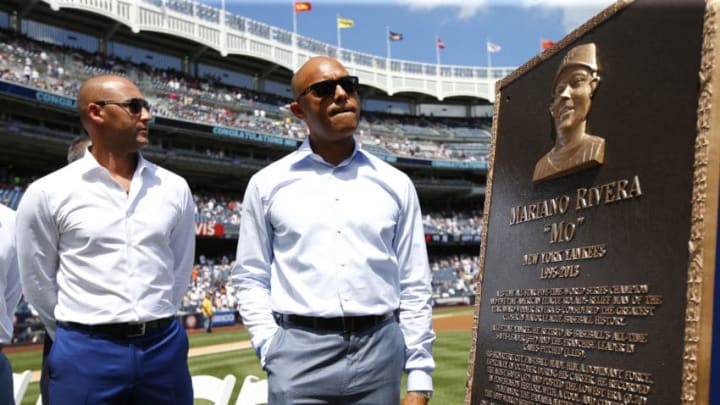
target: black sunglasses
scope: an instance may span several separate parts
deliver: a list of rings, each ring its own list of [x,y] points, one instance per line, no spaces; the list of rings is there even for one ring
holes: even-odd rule
[[[104,100],[95,101],[94,103],[102,107],[109,105],[118,105],[122,106],[126,108],[133,114],[140,114],[144,107],[149,113],[152,107],[149,102],[144,99],[138,98],[133,98],[123,102],[108,101]]]
[[[303,96],[312,91],[317,96],[321,98],[329,97],[335,94],[336,88],[339,84],[345,92],[349,94],[357,92],[359,85],[359,78],[356,76],[347,76],[334,80],[327,80],[315,83],[307,88],[297,96],[298,101]]]

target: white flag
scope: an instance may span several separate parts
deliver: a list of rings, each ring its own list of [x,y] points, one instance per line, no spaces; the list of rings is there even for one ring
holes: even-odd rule
[[[493,42],[488,41],[486,42],[487,46],[487,51],[491,53],[495,53],[500,51],[502,49],[500,45],[492,43]]]

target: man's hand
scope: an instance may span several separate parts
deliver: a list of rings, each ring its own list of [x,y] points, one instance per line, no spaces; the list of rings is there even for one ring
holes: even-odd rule
[[[413,392],[408,392],[404,398],[402,402],[402,405],[426,405],[428,402],[425,397],[417,393]]]

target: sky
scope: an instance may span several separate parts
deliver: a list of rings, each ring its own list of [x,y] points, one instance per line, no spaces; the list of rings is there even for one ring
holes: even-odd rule
[[[337,17],[353,20],[353,27],[340,30],[340,41],[343,48],[380,56],[387,56],[388,50],[387,32],[401,33],[404,39],[389,44],[391,58],[426,63],[437,63],[438,57],[436,37],[440,38],[446,47],[438,52],[441,64],[474,66],[519,67],[540,52],[541,40],[558,41],[597,13],[612,4],[612,0],[363,0],[309,0],[312,10],[296,14],[297,34],[334,45],[338,45]],[[227,11],[293,32],[293,0],[224,0]],[[221,8],[223,0],[199,0],[203,3]],[[496,52],[487,53],[487,41],[501,48]]]

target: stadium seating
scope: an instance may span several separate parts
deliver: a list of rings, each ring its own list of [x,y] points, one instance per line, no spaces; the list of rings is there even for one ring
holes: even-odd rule
[[[13,394],[14,400],[17,405],[21,403],[30,382],[32,371],[30,370],[26,370],[20,373],[13,373],[13,386],[14,390]]]
[[[81,81],[89,75],[104,73],[120,73],[136,80],[154,106],[154,114],[170,118],[243,129],[265,134],[299,139],[305,136],[304,126],[286,108],[291,99],[249,89],[226,85],[210,77],[200,79],[188,76],[181,72],[171,71],[133,63],[116,57],[90,54],[83,50],[57,46],[0,30],[0,53],[8,54],[5,71],[0,71],[1,79],[75,98]],[[488,117],[451,118],[403,115],[366,111],[356,135],[372,138],[374,142],[362,142],[372,146],[372,153],[418,158],[485,162],[488,153],[490,138],[490,122]],[[32,75],[25,75],[24,69],[31,69]]]
[[[210,401],[215,405],[228,405],[236,380],[236,376],[229,374],[222,379],[209,375],[200,375],[192,376],[192,382],[195,399],[201,399]]]
[[[235,405],[253,405],[266,404],[268,401],[268,388],[267,379],[260,379],[259,377],[252,375],[247,375],[244,380],[237,398]]]

